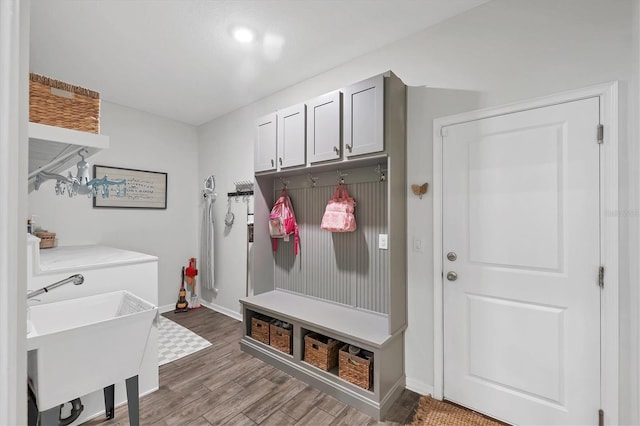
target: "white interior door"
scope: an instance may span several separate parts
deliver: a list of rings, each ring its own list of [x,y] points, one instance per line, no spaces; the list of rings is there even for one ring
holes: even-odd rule
[[[478,120],[444,128],[443,147],[443,261],[444,333],[444,398],[510,423],[544,425],[597,424],[600,401],[600,291],[598,273],[600,265],[599,216],[599,150],[596,134],[599,118],[599,98],[581,100]]]

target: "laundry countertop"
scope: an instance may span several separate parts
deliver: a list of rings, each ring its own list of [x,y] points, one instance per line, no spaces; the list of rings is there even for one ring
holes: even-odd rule
[[[155,256],[138,252],[99,245],[82,245],[80,246],[64,246],[47,249],[41,249],[39,254],[40,260],[39,268],[41,272],[50,272],[76,269],[80,267],[85,268],[91,268],[134,263],[139,263],[155,261],[159,258]]]

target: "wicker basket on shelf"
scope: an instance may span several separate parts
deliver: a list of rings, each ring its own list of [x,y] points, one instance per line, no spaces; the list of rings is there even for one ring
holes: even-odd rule
[[[290,326],[286,328],[282,326],[278,325],[280,323],[274,320],[270,325],[270,346],[271,346],[283,352],[288,354],[292,354],[292,331]]]
[[[56,233],[44,231],[35,232],[35,236],[40,239],[39,245],[41,249],[51,248],[55,247],[56,243]]]
[[[325,371],[329,371],[338,365],[338,351],[343,342],[341,342],[316,333],[309,333],[304,338],[305,342],[304,361],[317,367]]]
[[[256,315],[251,318],[251,337],[263,343],[268,345],[270,342],[270,324],[271,318],[261,315]]]
[[[100,101],[98,92],[93,91],[36,74],[31,72],[29,90],[29,121],[32,122],[86,132],[99,133]]]
[[[373,379],[373,354],[369,352],[362,352],[355,354],[349,353],[349,345],[344,345],[339,352],[339,377],[349,382],[368,390],[371,388]]]

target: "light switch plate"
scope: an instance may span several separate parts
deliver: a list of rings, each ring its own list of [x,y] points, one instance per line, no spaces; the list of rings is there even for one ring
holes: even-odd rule
[[[388,234],[379,234],[379,239],[378,243],[379,249],[384,249],[384,250],[388,249]]]

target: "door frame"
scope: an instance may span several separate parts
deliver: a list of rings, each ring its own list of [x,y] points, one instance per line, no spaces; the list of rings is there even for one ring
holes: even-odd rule
[[[435,119],[433,123],[433,208],[434,226],[433,241],[434,323],[434,398],[442,400],[444,396],[444,321],[443,290],[443,186],[443,146],[442,133],[445,127],[486,118],[595,97],[600,97],[600,115],[601,123],[604,127],[604,142],[601,148],[600,167],[600,233],[601,265],[605,267],[605,284],[602,292],[600,325],[601,329],[601,385],[600,392],[601,408],[605,415],[605,424],[618,424],[619,340],[619,298],[618,189],[618,81],[602,84],[498,107],[489,108]],[[594,143],[596,143],[596,131],[594,127]]]

